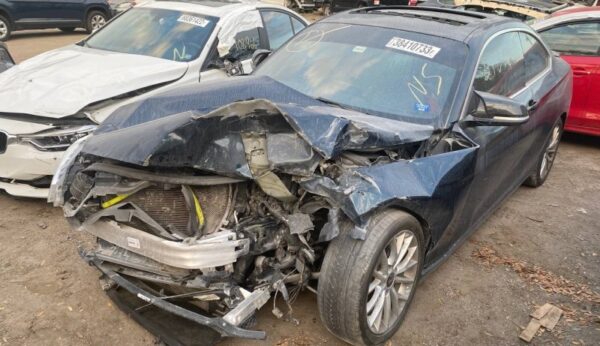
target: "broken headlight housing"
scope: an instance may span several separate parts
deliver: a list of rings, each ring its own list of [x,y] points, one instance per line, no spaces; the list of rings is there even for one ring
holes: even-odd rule
[[[31,144],[37,149],[41,151],[65,151],[74,143],[78,140],[88,135],[96,129],[96,125],[86,125],[73,128],[72,127],[61,129],[56,129],[49,131],[28,135],[23,135],[18,137],[19,142]]]
[[[81,138],[71,145],[65,153],[62,160],[57,169],[53,177],[49,191],[48,198],[48,202],[53,204],[56,207],[64,205],[65,181],[70,168],[73,164],[81,151],[88,137],[88,136]]]

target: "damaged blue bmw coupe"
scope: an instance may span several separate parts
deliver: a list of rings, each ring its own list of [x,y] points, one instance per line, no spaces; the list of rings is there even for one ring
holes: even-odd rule
[[[102,272],[103,286],[125,311],[170,343],[182,342],[193,331],[203,331],[202,342],[209,343],[223,336],[262,339],[266,333],[253,329],[254,314],[274,295],[277,317],[289,316],[294,299],[304,289],[317,293],[321,320],[332,333],[353,345],[379,345],[392,337],[402,323],[421,277],[445,259],[521,184],[537,187],[545,182],[555,158],[571,98],[572,78],[569,66],[554,55],[531,28],[513,19],[479,13],[417,7],[363,8],[334,16],[313,24],[265,60],[253,76],[176,90],[120,108],[93,135],[72,145],[54,179],[50,200],[63,208],[72,227],[95,236],[97,243],[81,252],[83,258]],[[255,57],[257,62],[268,53],[258,52]]]

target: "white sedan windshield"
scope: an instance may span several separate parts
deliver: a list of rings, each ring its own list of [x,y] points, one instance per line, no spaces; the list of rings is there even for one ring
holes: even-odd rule
[[[177,61],[187,62],[196,59],[200,54],[216,25],[218,18],[170,10],[146,8],[134,8],[114,20],[87,40],[86,45],[91,48],[133,54],[149,56]]]

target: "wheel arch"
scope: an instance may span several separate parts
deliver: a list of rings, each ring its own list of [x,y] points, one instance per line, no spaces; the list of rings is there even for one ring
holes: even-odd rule
[[[97,11],[101,12],[107,16],[107,20],[111,18],[111,15],[110,10],[102,6],[95,4],[96,5],[91,5],[86,9],[85,13],[84,22],[87,22],[89,15],[92,11]]]
[[[392,204],[385,207],[378,209],[377,213],[383,212],[387,210],[394,210],[403,212],[415,218],[419,223],[421,227],[423,234],[425,253],[426,256],[432,245],[432,234],[430,226],[428,221],[421,215],[417,212],[405,206],[398,204]]]
[[[11,26],[14,26],[14,23],[12,18],[9,13],[11,12],[6,8],[2,6],[0,6],[0,16],[6,18]]]

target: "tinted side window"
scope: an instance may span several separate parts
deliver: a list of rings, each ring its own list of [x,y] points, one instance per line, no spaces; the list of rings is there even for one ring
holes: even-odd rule
[[[271,50],[275,50],[277,49],[290,38],[294,35],[294,30],[292,26],[292,22],[290,16],[282,12],[270,11],[263,11],[262,14]]]
[[[529,34],[520,31],[519,35],[521,39],[522,46],[524,54],[526,73],[526,79],[529,80],[535,77],[547,68],[549,56],[546,50],[536,38]]]
[[[564,25],[549,29],[540,33],[545,42],[550,46],[552,50],[569,55],[579,55],[600,56],[600,22],[579,22]]]
[[[498,36],[491,41],[486,47],[481,57],[476,73],[474,84],[475,90],[482,91],[505,96],[509,96],[521,89],[525,86],[526,79],[524,58],[519,35],[517,32],[510,32]]]

